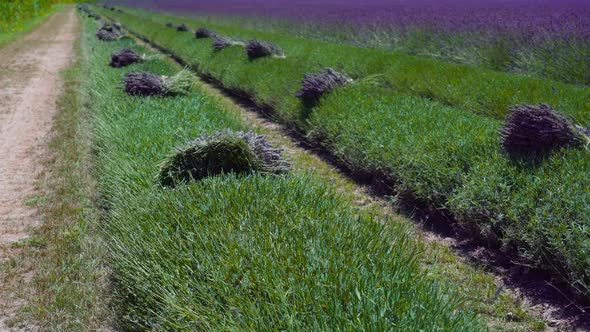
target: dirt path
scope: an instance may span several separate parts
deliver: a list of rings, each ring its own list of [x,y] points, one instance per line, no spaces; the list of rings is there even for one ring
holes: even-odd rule
[[[52,15],[46,22],[23,38],[7,46],[0,50],[0,264],[7,264],[17,257],[19,248],[15,244],[27,238],[29,230],[40,223],[36,208],[26,202],[36,196],[35,182],[38,176],[43,170],[43,162],[53,117],[57,110],[56,101],[61,89],[60,72],[67,67],[73,58],[74,46],[78,30],[78,19],[73,8]],[[6,275],[4,266],[0,266],[0,331],[12,331],[7,326],[6,321],[15,314],[18,301],[14,292],[14,284],[9,281],[27,279],[25,274],[21,279]]]

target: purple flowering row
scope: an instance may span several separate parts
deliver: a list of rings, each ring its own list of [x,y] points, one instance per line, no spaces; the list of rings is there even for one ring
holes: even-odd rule
[[[310,22],[343,23],[347,24],[392,26],[401,29],[427,28],[440,32],[474,32],[488,34],[492,37],[497,34],[514,34],[522,38],[541,40],[547,38],[563,38],[590,41],[590,1],[586,0],[423,0],[321,0],[218,0],[214,1],[196,0],[120,0],[115,3],[127,5],[161,10],[189,12],[204,14],[250,15]]]

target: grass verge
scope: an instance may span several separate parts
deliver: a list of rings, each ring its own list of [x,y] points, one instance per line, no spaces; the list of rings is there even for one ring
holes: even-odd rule
[[[58,112],[54,119],[51,139],[49,143],[49,159],[46,166],[47,171],[40,184],[44,196],[38,202],[43,218],[43,225],[36,229],[27,243],[31,250],[26,250],[24,260],[34,262],[35,266],[30,285],[33,289],[23,310],[26,320],[34,322],[39,329],[57,331],[95,331],[108,330],[111,313],[108,308],[108,269],[105,265],[105,246],[97,232],[99,221],[95,183],[92,174],[94,162],[92,152],[91,121],[92,115],[89,108],[87,90],[87,71],[88,49],[78,41],[76,45],[77,54],[75,63],[63,73],[64,88],[58,103]]]
[[[154,14],[144,17],[117,12],[108,14],[120,20],[132,30],[172,53],[203,75],[213,78],[226,88],[252,98],[258,105],[272,109],[279,120],[299,130],[313,143],[326,149],[357,177],[385,183],[386,190],[429,210],[455,216],[457,230],[505,252],[511,257],[524,257],[528,264],[553,272],[554,285],[567,286],[588,298],[590,279],[590,246],[587,229],[590,224],[590,182],[585,175],[590,169],[588,150],[565,150],[554,154],[539,164],[515,162],[508,159],[498,144],[499,115],[505,114],[505,107],[511,103],[549,101],[580,118],[588,117],[587,107],[577,102],[590,90],[557,83],[399,55],[382,54],[377,50],[362,49],[228,27],[214,26],[218,31],[248,38],[256,37],[278,43],[285,51],[288,59],[247,60],[241,47],[231,47],[216,52],[210,47],[211,40],[195,39],[191,33],[180,33],[161,24],[165,17]],[[303,73],[309,69],[339,63],[348,71],[357,74],[382,73],[395,89],[363,80],[325,98],[319,106],[312,109],[305,107],[293,96]],[[431,90],[425,95],[439,101],[453,95],[454,101],[446,100],[451,106],[425,98],[423,94],[399,86],[399,82],[412,86],[424,86]],[[468,106],[484,112],[486,116],[463,110]]]

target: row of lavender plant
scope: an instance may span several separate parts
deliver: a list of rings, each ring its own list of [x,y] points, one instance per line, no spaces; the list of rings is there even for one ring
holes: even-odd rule
[[[346,42],[361,46],[377,47],[439,58],[457,62],[479,65],[499,70],[531,74],[572,83],[590,84],[590,2],[578,0],[565,1],[543,0],[532,2],[527,0],[474,2],[465,0],[420,1],[397,0],[393,1],[375,0],[365,1],[361,4],[351,1],[328,1],[314,2],[306,0],[287,1],[283,0],[264,2],[225,0],[215,2],[176,0],[163,2],[159,1],[120,0],[115,3],[145,8],[203,15],[251,27],[281,31],[335,41]]]

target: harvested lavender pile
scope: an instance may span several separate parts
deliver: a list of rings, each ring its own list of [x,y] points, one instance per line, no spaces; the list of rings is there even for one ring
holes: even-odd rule
[[[277,45],[273,43],[264,41],[259,41],[255,39],[250,41],[246,45],[246,51],[248,58],[252,60],[257,58],[273,56],[278,57],[284,57],[284,53],[282,49]]]
[[[198,39],[208,38],[212,38],[217,36],[215,32],[204,27],[199,27],[195,32],[195,37]]]
[[[177,26],[176,29],[179,32],[185,32],[189,31],[189,29],[185,24],[181,24]]]
[[[166,96],[185,95],[189,93],[194,85],[196,77],[190,71],[185,69],[170,77],[160,76],[147,72],[133,72],[127,73],[123,79],[125,93],[135,96]]]
[[[214,41],[212,45],[213,49],[217,51],[221,50],[227,47],[239,45],[243,45],[244,44],[240,41],[231,37],[225,36],[216,35]]]
[[[141,56],[132,49],[128,48],[123,48],[118,50],[111,55],[111,59],[110,66],[115,68],[119,68],[127,66],[131,64],[142,62],[143,60],[142,56]]]
[[[174,187],[180,183],[226,173],[247,174],[258,172],[265,174],[282,174],[288,172],[290,168],[290,163],[282,158],[282,149],[273,148],[264,136],[249,132],[218,131],[211,135],[204,135],[178,149],[176,153],[170,156],[162,162],[158,179],[163,186]]]
[[[231,41],[228,37],[222,36],[217,36],[214,41],[212,45],[213,49],[216,50],[221,50],[227,47],[231,46]]]
[[[103,29],[99,29],[96,33],[97,38],[103,41],[113,41],[118,39],[120,35],[114,32],[105,30]]]
[[[353,81],[348,76],[328,67],[323,69],[322,71],[316,74],[306,74],[302,82],[302,88],[295,94],[298,98],[302,99],[305,104],[313,105],[320,100],[321,96],[340,86],[343,86]]]
[[[502,148],[511,156],[519,158],[526,157],[541,157],[553,151],[568,147],[579,147],[589,142],[589,134],[588,129],[573,124],[566,118],[544,103],[537,106],[525,105],[519,105],[510,109],[511,113],[507,115],[504,127],[500,130]]]
[[[164,79],[160,76],[147,72],[128,72],[123,79],[124,85],[124,89],[127,94],[135,96],[151,96],[166,95],[166,88],[164,83]]]
[[[103,41],[113,41],[119,39],[123,34],[120,25],[114,24],[105,23],[104,25],[97,30],[96,35],[97,38]]]

